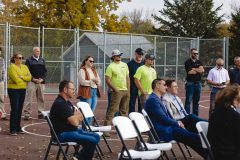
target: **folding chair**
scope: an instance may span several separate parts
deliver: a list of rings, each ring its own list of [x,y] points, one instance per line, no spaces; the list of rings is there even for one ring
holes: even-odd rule
[[[154,150],[159,149],[157,150],[163,151],[163,153],[167,159],[169,159],[166,153],[166,151],[167,151],[171,150],[172,146],[172,144],[170,143],[157,143],[157,142],[154,137],[152,132],[147,122],[142,114],[137,112],[132,112],[129,114],[129,118],[131,119],[134,126],[140,138],[142,144],[148,149],[146,150]],[[148,133],[149,135],[150,141],[155,143],[145,143],[143,138],[141,134],[142,133]]]
[[[155,138],[159,143],[161,142],[156,131],[157,130],[155,130],[150,118],[147,113],[143,108],[142,111],[142,112],[151,129],[153,134]],[[188,160],[187,159],[187,158],[179,142],[176,142],[175,140],[171,140],[173,141],[170,141],[170,143],[175,144],[177,144],[181,152],[184,157],[184,159]],[[186,149],[190,156],[191,158],[192,156],[187,146],[185,145],[184,145]],[[175,152],[171,149],[171,151],[175,160],[176,158],[177,160]]]
[[[133,160],[134,159],[156,159],[160,157],[161,153],[161,151],[159,150],[143,151],[139,151],[132,149],[128,149],[127,145],[125,144],[125,140],[135,138],[140,145],[141,142],[135,128],[134,127],[131,120],[127,117],[119,116],[113,118],[112,122],[115,127],[119,138],[123,146],[121,150],[121,153],[118,154],[118,156],[120,160],[127,159]]]
[[[207,138],[208,127],[209,123],[204,121],[201,121],[197,123],[196,126],[197,129],[200,136],[201,140],[202,147],[208,150],[208,159],[213,160],[215,159],[212,151],[211,148],[210,144]]]
[[[107,146],[108,150],[112,153],[112,151],[110,147],[108,142],[107,142],[106,138],[103,133],[104,132],[110,132],[111,130],[111,126],[99,126],[99,125],[95,117],[93,112],[90,107],[88,103],[84,102],[79,102],[78,101],[77,106],[80,110],[83,115],[84,119],[84,124],[86,127],[88,131],[93,132],[98,132],[101,137],[102,135],[102,137],[104,141]],[[92,118],[95,125],[96,126],[92,126],[87,122],[87,118]],[[100,147],[99,146],[98,144],[97,147],[98,147],[101,154],[103,155],[103,153]]]
[[[48,156],[50,150],[52,145],[57,146],[59,147],[56,159],[57,160],[58,160],[61,152],[63,155],[63,159],[66,160],[67,160],[68,154],[67,154],[69,147],[69,146],[73,146],[75,151],[73,155],[77,154],[80,146],[77,143],[73,142],[63,142],[65,143],[60,142],[54,129],[50,119],[49,117],[50,111],[41,111],[42,114],[46,120],[50,129],[51,135],[50,141],[45,155],[44,160],[47,160]],[[66,147],[65,151],[63,150],[63,146],[67,146]]]

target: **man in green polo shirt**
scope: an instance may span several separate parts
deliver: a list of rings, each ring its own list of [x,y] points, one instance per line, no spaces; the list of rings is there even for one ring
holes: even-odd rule
[[[127,64],[121,61],[121,57],[122,53],[118,50],[113,50],[112,52],[112,56],[111,58],[113,62],[107,67],[105,75],[106,79],[106,82],[108,86],[111,90],[111,99],[110,106],[106,114],[106,119],[104,123],[106,125],[110,125],[115,113],[118,111],[121,116],[127,116],[128,109],[129,105],[129,96],[130,98],[129,89],[130,83],[129,76],[129,72]],[[108,133],[104,133],[105,136],[110,136],[110,134]]]
[[[141,105],[143,108],[146,100],[152,92],[152,88],[151,85],[153,80],[157,78],[157,75],[155,69],[152,67],[154,63],[155,56],[153,54],[149,54],[149,53],[145,55],[145,64],[137,69],[137,70],[134,76],[135,83],[139,91]]]

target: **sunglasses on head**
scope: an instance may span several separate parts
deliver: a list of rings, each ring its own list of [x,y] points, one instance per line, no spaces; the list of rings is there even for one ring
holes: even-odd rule
[[[15,58],[20,60],[25,58],[23,57],[15,57]]]

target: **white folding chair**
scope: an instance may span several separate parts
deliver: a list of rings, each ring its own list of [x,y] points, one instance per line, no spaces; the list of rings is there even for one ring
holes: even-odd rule
[[[45,155],[44,160],[47,160],[48,156],[50,150],[52,145],[57,146],[59,147],[56,159],[58,160],[59,158],[60,153],[64,154],[63,155],[64,160],[67,160],[68,154],[67,154],[69,147],[69,146],[73,146],[75,151],[74,153],[75,155],[78,151],[80,146],[77,143],[73,142],[60,142],[54,129],[50,119],[49,117],[50,111],[41,111],[42,114],[47,121],[48,125],[50,129],[51,136],[49,144]],[[66,147],[65,151],[63,150],[63,146],[67,146]]]
[[[166,157],[168,160],[168,157],[166,153],[166,151],[170,151],[172,147],[172,144],[170,143],[158,143],[155,139],[151,130],[146,120],[142,114],[137,112],[132,112],[129,114],[129,118],[131,119],[136,130],[139,135],[141,142],[142,140],[142,145],[144,145],[147,150],[155,150],[157,149],[163,151],[163,153]],[[143,138],[141,134],[142,133],[148,133],[149,135],[150,141],[155,143],[145,143]]]
[[[210,144],[207,138],[208,127],[209,123],[204,121],[199,121],[201,122],[197,122],[196,127],[200,136],[201,140],[202,147],[208,150],[208,158],[210,158],[210,160],[214,160],[213,152],[212,152]]]
[[[114,126],[115,127],[119,138],[122,143],[123,147],[122,148],[121,153],[118,154],[118,156],[120,160],[125,159],[131,159],[129,160],[138,159],[155,159],[159,158],[161,154],[160,150],[144,151],[139,151],[132,149],[128,149],[127,144],[126,146],[125,140],[131,139],[134,138],[137,140],[137,143],[141,143],[138,134],[131,121],[128,117],[119,116],[113,118],[112,122]]]
[[[103,133],[104,132],[110,132],[112,127],[110,126],[99,126],[99,125],[95,117],[93,112],[90,107],[88,103],[84,102],[79,102],[78,101],[77,106],[80,110],[83,115],[84,119],[84,123],[87,129],[92,132],[97,132],[101,137],[102,135],[103,139],[107,146],[108,150],[112,153],[112,151],[107,140],[106,139],[106,138]],[[87,118],[92,118],[94,123],[95,123],[95,126],[91,126],[87,121]],[[102,155],[103,155],[103,153],[100,147],[99,148],[99,149]]]
[[[154,136],[156,140],[160,143],[162,142],[162,140],[161,142],[156,131],[154,128],[154,127],[150,118],[145,110],[146,109],[142,109],[142,112],[145,118],[148,123],[148,125],[149,125]],[[178,142],[174,140],[170,141],[170,143],[175,144],[177,144],[184,158],[185,159],[187,160],[187,158],[179,142]],[[177,160],[177,158],[175,153],[172,148],[171,151],[175,160]],[[190,156],[191,158],[192,156],[187,146],[185,145],[184,145],[186,149]]]

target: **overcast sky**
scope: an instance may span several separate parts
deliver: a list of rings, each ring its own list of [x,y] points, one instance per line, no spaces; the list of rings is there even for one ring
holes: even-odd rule
[[[152,13],[156,13],[163,8],[163,0],[133,0],[130,2],[123,2],[123,3],[119,5],[119,8],[117,12],[116,12],[119,16],[122,12],[127,11],[131,11],[135,9],[141,9],[141,8],[145,11],[149,10]],[[237,2],[238,0],[213,0],[214,4],[215,7],[220,6],[222,3],[223,5],[222,10],[218,13],[223,14],[225,14],[225,18],[223,19],[229,19],[229,16],[231,12],[231,5],[229,4],[233,4],[234,1]]]

